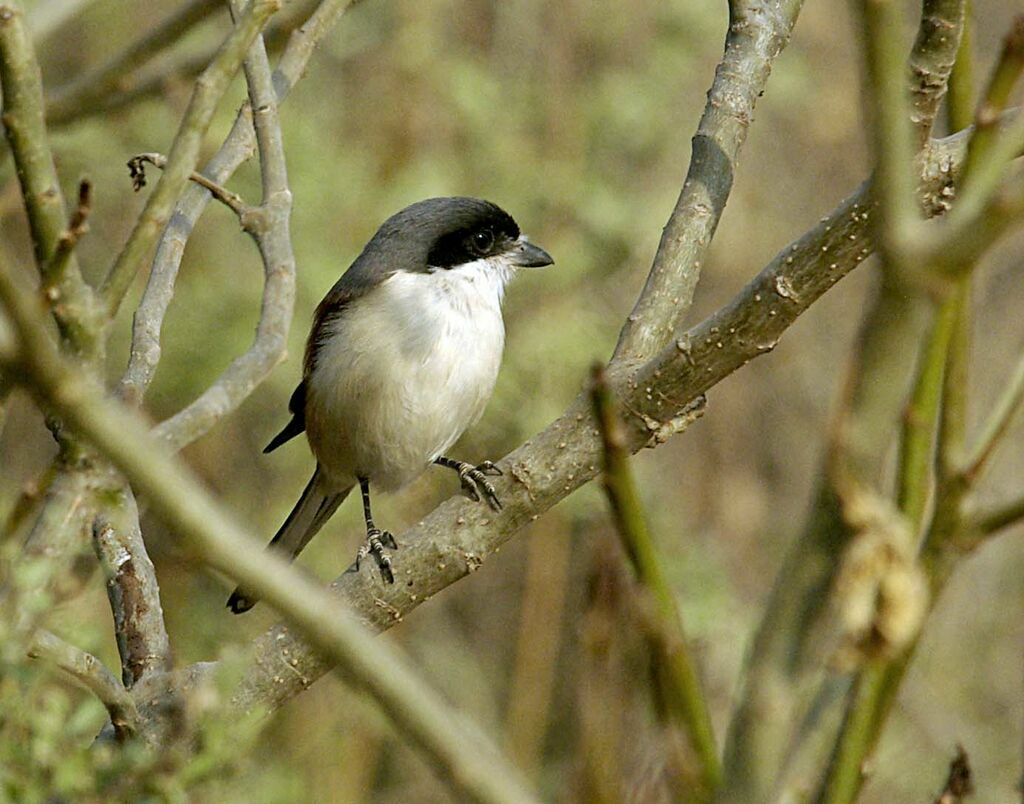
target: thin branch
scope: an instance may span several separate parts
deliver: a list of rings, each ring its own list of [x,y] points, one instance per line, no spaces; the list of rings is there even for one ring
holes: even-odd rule
[[[950,762],[948,776],[943,790],[935,800],[935,804],[959,804],[974,793],[973,778],[968,756],[963,746],[958,744],[956,754]]]
[[[252,216],[252,207],[245,203],[241,196],[203,175],[193,171],[189,177],[190,181],[208,190],[212,196],[230,209],[242,222],[243,228],[247,228],[247,220]],[[134,191],[138,191],[146,185],[147,181],[144,164],[148,163],[162,170],[166,168],[167,158],[158,153],[144,153],[132,157],[127,164]]]
[[[911,74],[911,119],[917,135],[918,148],[927,141],[948,85],[952,96],[953,92],[951,74],[958,59],[958,53],[965,28],[966,0],[924,0],[917,37],[909,58]],[[958,131],[969,123],[952,127],[950,131]]]
[[[115,90],[123,90],[127,76],[142,64],[155,58],[165,49],[174,45],[192,28],[198,25],[223,7],[221,0],[189,0],[168,17],[127,47],[117,53],[101,66],[79,76],[70,82],[53,90],[46,101],[46,117],[48,122],[56,123],[80,116],[83,109],[93,105]]]
[[[966,477],[968,483],[972,483],[983,471],[997,448],[1003,440],[1010,425],[1024,402],[1024,355],[1019,360],[1007,385],[982,429],[981,435],[971,451],[962,472]]]
[[[101,115],[166,94],[169,87],[187,84],[202,72],[216,55],[217,47],[201,49],[197,52],[187,51],[168,53],[150,63],[144,64],[137,70],[120,78],[115,86],[103,94],[91,97],[88,103],[64,104],[54,110],[47,106],[46,121],[51,130],[72,124],[87,118]],[[307,15],[312,2],[288,3],[266,28],[264,36],[268,50],[275,53],[281,51],[292,29]]]
[[[281,0],[252,0],[214,59],[199,78],[169,153],[167,167],[141,214],[128,240],[105,279],[101,291],[109,316],[113,318],[124,296],[167,222],[174,207],[185,188],[198,160],[200,145],[216,108],[254,39],[280,5]]]
[[[60,275],[51,283],[51,296],[61,301],[53,310],[64,339],[76,350],[92,356],[102,347],[98,339],[100,323],[92,290],[84,281],[72,254],[55,266],[51,265],[65,231],[67,215],[43,117],[43,99],[40,73],[20,3],[11,1],[0,5],[0,87],[3,97],[3,122],[5,134],[13,154],[28,219],[36,262],[45,282],[51,281],[46,271],[52,267],[60,267]]]
[[[699,765],[699,772],[691,791],[695,800],[709,800],[721,782],[721,767],[707,703],[701,684],[695,659],[691,656],[681,616],[673,593],[663,573],[660,559],[650,535],[629,462],[629,454],[617,406],[603,369],[598,365],[593,369],[591,394],[603,444],[604,488],[614,515],[617,529],[641,587],[650,592],[659,636],[658,676],[670,719],[689,738]]]
[[[139,516],[134,496],[129,488],[122,486],[107,492],[107,503],[93,524],[93,541],[95,550],[106,577],[107,592],[114,619],[114,629],[121,660],[124,685],[130,689],[151,674],[169,672],[172,668],[171,648],[163,616],[155,570],[146,550],[139,525]]]
[[[121,397],[132,404],[139,404],[155,373],[160,357],[160,334],[187,241],[197,221],[210,199],[210,195],[199,188],[190,188],[179,203],[160,240],[146,287],[134,320],[130,361],[119,387]],[[304,25],[292,33],[288,46],[272,78],[278,106],[284,100],[292,87],[300,79],[315,48],[344,12],[353,4],[353,0],[324,0]],[[240,164],[250,157],[255,149],[255,136],[250,105],[245,103],[223,144],[202,172],[213,180],[223,185]],[[228,403],[213,411],[216,415],[191,424],[183,438],[171,434],[173,443],[186,443],[200,436],[221,416],[233,409],[240,400],[239,391],[249,390],[262,380],[265,362],[257,361],[252,364],[258,370],[246,376],[242,374],[238,383],[226,389],[230,396],[224,398]],[[264,297],[271,288],[265,285]]]
[[[1004,529],[1018,524],[1024,517],[1024,496],[1011,502],[984,512],[978,513],[971,518],[969,529],[984,536],[992,535]]]
[[[970,0],[965,0],[963,15],[963,27],[955,63],[949,77],[946,104],[947,127],[950,132],[957,132],[970,126],[973,122],[974,108],[974,62],[973,51],[974,23],[972,17],[972,8]]]
[[[904,49],[901,41],[902,13],[898,0],[862,0],[856,4],[863,29],[861,37],[864,47],[864,57],[868,88],[867,97],[871,127],[877,196],[880,215],[876,222],[880,253],[886,271],[902,277],[905,267],[906,241],[915,220],[913,157],[914,151],[910,128],[906,90]]]
[[[41,659],[53,664],[95,695],[107,710],[118,738],[123,740],[132,736],[137,730],[139,718],[135,702],[125,688],[97,657],[76,647],[50,632],[40,629],[35,632],[28,650],[29,657]]]
[[[79,184],[78,202],[65,231],[61,234],[57,246],[44,271],[43,293],[54,302],[60,300],[60,287],[64,282],[71,264],[71,259],[80,239],[88,230],[87,221],[91,211],[91,182],[87,179],[82,179]]]
[[[933,448],[942,392],[947,353],[959,308],[954,299],[946,302],[935,317],[929,334],[922,349],[911,398],[903,417],[900,445],[900,456],[897,474],[897,505],[911,523],[916,532],[921,526],[927,506],[932,480],[931,472]]]
[[[692,143],[692,155],[686,179],[662,237],[643,291],[621,331],[613,360],[635,362],[647,360],[672,339],[691,304],[702,264],[731,190],[735,164],[747,132],[757,100],[764,92],[774,61],[786,46],[803,0],[776,0],[767,4],[736,0],[730,3],[730,23],[722,62],[718,66],[705,109]]]
[[[769,352],[799,315],[870,254],[870,187],[865,185],[810,231],[786,248],[733,299],[730,303],[664,349],[630,379],[610,369],[610,380],[625,409],[629,411],[627,436],[630,452],[655,444],[663,422],[671,421],[699,396],[752,359]],[[598,474],[602,452],[588,397],[578,397],[556,421],[500,461],[507,480],[499,490],[505,507],[498,515],[460,497],[445,502],[402,536],[395,572],[403,581],[383,590],[367,573],[344,572],[331,584],[362,622],[375,631],[387,630],[424,602],[475,570],[521,528]],[[254,655],[260,658],[245,675],[236,697],[242,707],[262,705],[274,710],[330,670],[331,663],[288,627],[279,624],[266,632],[254,643]],[[922,167],[927,208],[938,211],[963,157],[966,134],[934,143]],[[281,676],[282,662],[298,672]],[[647,394],[647,387],[659,389],[657,394]]]
[[[152,436],[138,414],[104,395],[75,365],[63,360],[47,340],[37,308],[14,284],[5,266],[0,265],[0,302],[4,303],[24,349],[22,368],[30,390],[40,404],[57,412],[87,440],[95,444],[124,474],[133,487],[146,494],[152,510],[209,563],[283,612],[318,649],[340,664],[346,677],[367,691],[396,725],[397,730],[418,745],[443,771],[446,779],[471,800],[491,802],[524,802],[536,800],[514,770],[486,736],[473,727],[436,692],[422,683],[391,645],[371,639],[339,601],[301,571],[265,550],[213,501],[200,483]]]

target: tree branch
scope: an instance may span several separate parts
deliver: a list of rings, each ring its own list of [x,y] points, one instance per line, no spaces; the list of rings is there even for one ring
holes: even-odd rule
[[[127,76],[140,65],[157,57],[162,51],[178,42],[186,32],[222,8],[222,0],[189,0],[187,2],[126,48],[117,53],[101,66],[79,76],[70,82],[53,90],[46,101],[46,117],[48,124],[57,124],[80,116],[83,110],[102,101],[104,97],[117,90],[124,90]]]
[[[169,672],[172,668],[171,646],[164,622],[155,569],[148,556],[139,525],[139,518],[134,496],[129,488],[122,485],[106,492],[106,504],[93,523],[93,541],[96,554],[104,571],[108,595],[114,619],[115,634],[122,665],[122,676],[125,687],[130,689],[150,674]]]
[[[53,263],[67,224],[66,208],[55,166],[43,117],[43,100],[41,76],[20,3],[12,1],[0,5],[0,87],[3,97],[3,123],[6,137],[13,154],[28,219],[36,262],[44,282],[50,285],[55,315],[63,336],[69,345],[82,354],[94,357],[102,345],[98,338],[100,323],[92,290],[84,281],[72,253],[59,263]]]
[[[101,291],[109,317],[113,317],[130,285],[167,222],[174,207],[187,185],[198,159],[200,146],[215,110],[250,46],[280,4],[280,0],[252,0],[212,61],[197,81],[188,106],[168,155],[168,164],[126,243],[104,281]]]
[[[662,234],[655,259],[642,292],[620,334],[613,358],[617,361],[640,362],[647,360],[672,339],[689,308],[704,259],[731,190],[735,164],[750,124],[757,99],[763,94],[774,60],[786,46],[803,0],[774,0],[764,3],[730,1],[730,25],[722,61],[718,66],[701,121],[693,140],[690,166],[678,200]]]
[[[915,129],[919,148],[926,142],[950,81],[950,75],[957,60],[957,55],[964,28],[966,9],[966,0],[924,0],[917,37],[909,58],[911,74],[911,119]],[[950,130],[956,131],[965,126],[957,126]]]
[[[95,695],[106,708],[118,738],[122,740],[131,737],[137,730],[139,718],[135,703],[130,694],[99,659],[93,655],[76,647],[50,632],[40,629],[35,632],[28,650],[29,657],[44,660],[56,666]]]

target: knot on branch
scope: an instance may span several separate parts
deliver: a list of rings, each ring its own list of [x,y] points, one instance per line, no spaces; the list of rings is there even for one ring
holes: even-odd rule
[[[914,540],[909,522],[890,502],[864,489],[848,492],[842,502],[843,518],[853,534],[842,558],[835,583],[833,602],[840,622],[841,642],[833,658],[834,665],[843,670],[853,669],[869,659],[894,656],[914,639],[919,630],[927,609],[929,593],[926,577],[915,559]]]

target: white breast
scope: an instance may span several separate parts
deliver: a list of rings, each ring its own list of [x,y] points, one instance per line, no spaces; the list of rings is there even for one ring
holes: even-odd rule
[[[503,264],[484,260],[426,274],[399,272],[358,300],[330,325],[333,330],[320,350],[307,390],[307,429],[312,449],[328,475],[341,486],[362,475],[384,490],[395,489],[411,481],[448,448],[479,418],[493,390],[503,350],[504,330],[500,306],[510,269]]]

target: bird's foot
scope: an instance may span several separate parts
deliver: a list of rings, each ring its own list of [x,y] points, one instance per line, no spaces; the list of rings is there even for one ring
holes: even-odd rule
[[[475,467],[467,463],[462,463],[458,470],[458,474],[463,488],[469,497],[475,501],[479,502],[482,496],[495,511],[500,511],[503,507],[492,484],[487,480],[487,476],[502,476],[502,471],[490,461],[485,461]]]
[[[361,561],[368,555],[373,555],[383,579],[390,584],[394,584],[394,577],[391,558],[385,551],[385,547],[392,549],[398,549],[397,542],[391,532],[374,527],[368,529],[365,541],[358,551],[355,561],[355,570],[359,570]]]

